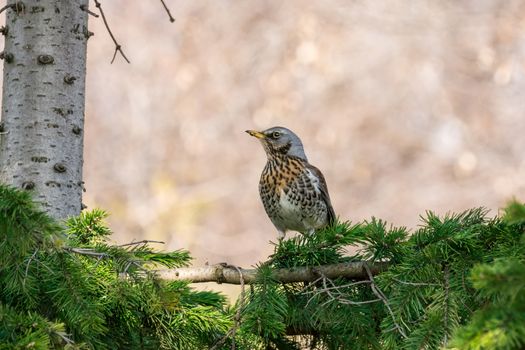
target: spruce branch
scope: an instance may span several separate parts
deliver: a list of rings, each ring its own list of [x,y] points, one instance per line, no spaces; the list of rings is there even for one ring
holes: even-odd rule
[[[371,263],[364,261],[351,262],[310,267],[305,266],[301,267],[281,268],[273,270],[273,277],[278,283],[312,282],[318,280],[319,276],[323,275],[329,278],[336,278],[367,279],[368,274],[364,266],[367,266],[371,274],[376,275],[388,268],[389,263],[385,262],[377,262]],[[162,270],[156,272],[161,279],[170,281],[181,280],[185,280],[194,283],[215,282],[219,284],[225,283],[230,284],[240,284],[240,275],[242,274],[245,284],[252,284],[256,282],[257,269],[242,269],[238,270],[225,263],[195,268],[181,268]]]

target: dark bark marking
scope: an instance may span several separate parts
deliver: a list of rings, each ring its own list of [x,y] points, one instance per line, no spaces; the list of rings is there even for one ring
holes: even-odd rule
[[[2,51],[0,54],[0,59],[6,60],[4,61],[7,63],[12,63],[14,60],[14,56],[13,54],[8,52]]]
[[[56,163],[53,168],[57,173],[62,173],[66,172],[67,169],[65,165],[61,163]]]
[[[32,158],[31,156],[31,161],[39,163],[47,163],[49,160],[50,159],[44,156],[33,156]]]
[[[34,189],[35,186],[34,182],[30,181],[27,181],[22,183],[21,188],[25,190],[30,190]]]
[[[45,54],[37,56],[37,60],[39,64],[45,65],[54,63],[54,60],[53,56]]]
[[[80,135],[82,131],[82,130],[79,126],[75,125],[74,125],[72,129],[72,132],[77,135]]]

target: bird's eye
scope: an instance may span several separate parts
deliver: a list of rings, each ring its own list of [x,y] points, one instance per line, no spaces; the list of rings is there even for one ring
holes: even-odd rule
[[[272,134],[272,138],[277,139],[281,136],[281,133],[277,131],[274,131]]]

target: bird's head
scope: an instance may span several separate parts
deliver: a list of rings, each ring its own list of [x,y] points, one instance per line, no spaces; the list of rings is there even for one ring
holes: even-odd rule
[[[298,157],[307,161],[306,155],[305,155],[302,143],[298,136],[289,129],[282,127],[273,127],[263,131],[247,130],[245,131],[250,135],[259,139],[263,146],[268,157],[271,158],[277,155],[285,155]]]

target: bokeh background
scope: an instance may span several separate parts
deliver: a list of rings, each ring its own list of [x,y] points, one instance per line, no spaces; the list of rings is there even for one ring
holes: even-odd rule
[[[358,222],[374,216],[414,229],[426,209],[442,214],[484,205],[495,216],[510,198],[525,198],[525,1],[511,0],[370,1],[326,0],[166,1],[177,21],[171,24],[159,1],[113,1],[102,2],[111,28],[132,63],[128,65],[120,56],[110,65],[114,47],[100,18],[90,18],[90,29],[96,35],[89,40],[85,156],[86,203],[89,208],[102,207],[111,213],[109,220],[117,243],[145,239],[165,240],[165,249],[189,249],[196,265],[223,262],[249,267],[268,258],[277,235],[258,198],[258,180],[266,158],[258,142],[243,132],[247,129],[263,129],[277,125],[289,127],[302,138],[309,160],[325,173],[334,207],[341,219]]]

